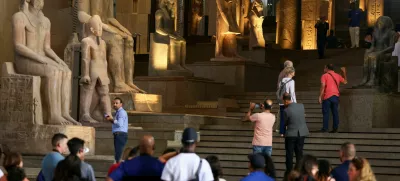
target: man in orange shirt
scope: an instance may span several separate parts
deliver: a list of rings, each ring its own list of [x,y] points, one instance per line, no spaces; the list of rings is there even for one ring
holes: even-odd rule
[[[338,133],[339,117],[338,113],[339,99],[339,89],[340,83],[347,84],[347,80],[346,71],[345,67],[340,68],[344,77],[334,72],[334,64],[329,64],[325,66],[324,73],[321,78],[321,86],[319,99],[319,103],[322,104],[323,120],[323,127],[320,132],[328,132],[329,120],[329,110],[331,109],[333,120],[333,129],[331,133]]]
[[[248,121],[255,122],[254,131],[254,135],[252,143],[253,147],[253,153],[259,153],[271,156],[272,152],[272,147],[273,127],[276,118],[274,114],[271,113],[272,105],[272,100],[266,100],[260,106],[263,111],[263,112],[251,115],[252,112],[256,106],[256,104],[254,103],[250,103],[250,107],[248,112],[245,117],[244,121]]]

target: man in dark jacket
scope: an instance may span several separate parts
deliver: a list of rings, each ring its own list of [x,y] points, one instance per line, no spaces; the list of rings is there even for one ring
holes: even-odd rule
[[[293,167],[293,151],[296,155],[296,163],[299,163],[303,155],[303,149],[305,137],[309,135],[309,131],[306,122],[304,104],[294,103],[291,100],[291,95],[286,92],[283,96],[283,101],[286,108],[284,112],[285,116],[285,124],[287,127],[285,138],[286,162],[286,172],[289,174]]]
[[[327,32],[329,29],[329,25],[326,21],[326,19],[325,17],[321,17],[319,21],[316,23],[315,27],[317,30],[317,46],[319,57],[320,59],[324,58],[324,54],[326,43]]]

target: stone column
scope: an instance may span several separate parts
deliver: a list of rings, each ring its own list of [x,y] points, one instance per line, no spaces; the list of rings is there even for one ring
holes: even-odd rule
[[[367,15],[367,23],[369,27],[371,27],[375,25],[375,23],[380,16],[383,16],[384,12],[384,0],[368,0],[367,10],[368,14]]]
[[[300,23],[298,15],[299,15],[298,11],[300,11],[298,7],[299,7],[299,1],[297,0],[280,0],[280,8],[279,27],[279,45],[284,49],[296,49],[298,44],[298,35],[299,23]]]
[[[281,10],[280,7],[281,1],[278,1],[276,4],[276,27],[277,25],[276,30],[276,44],[281,44],[279,43],[280,31],[280,14]]]
[[[333,0],[329,0],[328,18],[329,25],[331,30],[335,30],[335,1]]]
[[[320,14],[319,10],[320,8],[318,0],[303,0],[302,3],[302,13],[301,11],[302,19],[302,49],[304,50],[308,50],[315,49],[317,48],[316,43],[316,32],[315,25],[318,19]]]
[[[184,30],[185,26],[184,21],[185,1],[186,0],[176,0],[176,4],[175,23],[175,27],[176,31],[180,36],[184,36]]]

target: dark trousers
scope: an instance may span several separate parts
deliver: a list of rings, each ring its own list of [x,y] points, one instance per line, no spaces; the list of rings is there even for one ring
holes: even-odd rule
[[[317,46],[319,58],[323,58],[324,56],[326,41],[326,37],[318,37],[317,40]]]
[[[327,130],[329,129],[329,110],[331,110],[333,119],[333,128],[334,130],[338,129],[339,121],[338,109],[339,103],[339,97],[335,96],[333,96],[329,98],[325,100],[324,99],[322,103],[323,121],[323,126],[322,130],[326,131]]]
[[[123,151],[124,148],[126,144],[127,140],[127,133],[123,132],[115,132],[114,134],[113,132],[114,138],[114,142],[115,160],[117,162],[119,162],[121,158]]]
[[[292,170],[293,166],[293,153],[295,153],[296,157],[296,163],[299,163],[301,159],[303,156],[303,149],[305,138],[306,137],[302,137],[298,136],[300,137],[286,137],[285,140],[286,159],[286,172],[288,173]]]
[[[279,127],[280,125],[279,132],[281,134],[285,134],[286,130],[285,121],[284,122],[285,118],[284,115],[285,115],[284,113],[285,107],[286,106],[282,105],[280,107],[280,122]]]

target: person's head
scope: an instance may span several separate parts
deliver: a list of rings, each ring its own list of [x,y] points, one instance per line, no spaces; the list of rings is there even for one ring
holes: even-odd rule
[[[249,163],[249,168],[250,172],[259,171],[264,171],[265,165],[266,167],[265,160],[265,159],[263,155],[258,153],[254,154],[250,154],[248,155]]]
[[[295,71],[294,67],[286,67],[285,69],[286,77],[293,78],[295,75]]]
[[[355,10],[356,9],[356,5],[355,2],[351,2],[350,4],[350,8],[351,10]]]
[[[286,60],[284,63],[284,68],[289,67],[293,67],[293,62],[289,60]]]
[[[346,142],[342,144],[339,152],[340,157],[340,161],[343,162],[348,160],[352,160],[356,155],[356,150],[355,145],[349,142]]]
[[[102,23],[103,25],[101,18],[99,17],[101,16],[95,15],[91,17],[88,23],[89,28],[91,33],[95,36],[97,37],[101,37],[103,32],[102,25],[103,27]]]
[[[64,181],[77,180],[73,178],[81,178],[81,170],[80,168],[82,160],[77,156],[75,155],[68,155],[64,160],[60,161],[54,171],[54,180],[60,181]]]
[[[320,16],[320,21],[325,22],[326,20],[326,16]]]
[[[262,109],[265,111],[271,111],[272,109],[273,101],[269,99],[265,100],[262,104]]]
[[[333,71],[334,69],[334,65],[332,64],[327,64],[326,66],[325,64],[324,71],[325,73],[329,71]]]
[[[269,155],[265,154],[264,156],[265,162],[265,167],[264,172],[269,176],[274,179],[276,178],[276,172],[273,160],[272,159]]]
[[[296,165],[296,170],[297,170],[303,175],[307,175],[315,177],[317,172],[318,172],[318,167],[317,158],[311,155],[304,155],[298,164],[297,162]]]
[[[282,98],[284,106],[286,106],[286,107],[290,104],[292,103],[291,96],[289,93],[284,93]]]
[[[197,131],[193,128],[187,127],[189,128],[185,128],[182,135],[182,139],[181,141],[183,145],[183,152],[193,152],[195,151],[196,145],[198,139],[197,135]]]
[[[116,111],[117,110],[123,106],[123,102],[121,98],[118,97],[114,99],[113,102],[113,107]]]
[[[74,155],[78,157],[82,160],[84,159],[85,151],[84,144],[84,140],[75,137],[75,138],[70,139],[67,143],[69,151],[70,151],[70,155]]]
[[[129,160],[135,157],[139,151],[139,146],[137,146],[133,148],[130,150],[128,157],[128,161]]]
[[[12,167],[7,169],[7,181],[22,181],[27,178],[25,171],[22,168],[18,167]]]
[[[351,162],[349,166],[348,174],[349,176],[349,180],[352,181],[365,180],[372,181],[376,181],[376,179],[373,172],[371,167],[367,159],[359,157],[355,157]]]
[[[318,160],[318,171],[317,176],[318,180],[322,181],[326,181],[327,179],[330,175],[332,168],[330,162],[327,160]]]
[[[5,156],[3,164],[4,168],[7,169],[13,167],[18,167],[22,168],[23,167],[23,163],[22,156],[20,153],[16,152],[9,152],[5,154]]]
[[[154,154],[155,146],[155,141],[153,136],[149,135],[145,135],[145,137],[144,135],[140,141],[139,146],[140,154],[154,155],[152,154]]]
[[[59,153],[63,154],[68,152],[68,145],[67,147],[68,138],[65,134],[59,133],[55,134],[54,134],[52,138],[52,145],[53,149],[58,151]]]
[[[206,157],[207,162],[209,163],[214,177],[214,180],[217,180],[222,177],[223,173],[222,174],[222,169],[220,163],[220,161],[217,156],[211,155]]]

